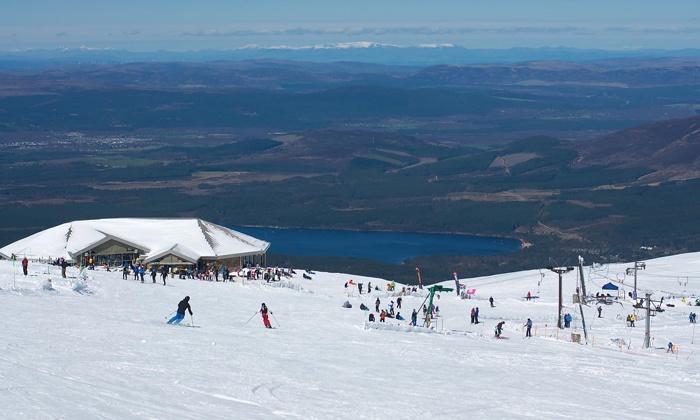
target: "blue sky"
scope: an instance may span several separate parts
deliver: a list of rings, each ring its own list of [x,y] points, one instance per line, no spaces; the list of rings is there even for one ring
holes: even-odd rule
[[[218,0],[129,0],[115,1],[87,0],[3,0],[0,6],[0,50],[70,47],[115,48],[133,51],[231,49],[253,44],[264,46],[304,46],[318,44],[353,42],[374,42],[401,45],[436,44],[454,44],[472,48],[494,48],[560,46],[581,48],[620,49],[652,48],[675,49],[700,47],[700,21],[697,0],[615,0],[599,1],[505,0],[501,1],[439,0],[428,1],[408,0],[355,0],[346,2],[311,0],[258,0],[254,1]]]

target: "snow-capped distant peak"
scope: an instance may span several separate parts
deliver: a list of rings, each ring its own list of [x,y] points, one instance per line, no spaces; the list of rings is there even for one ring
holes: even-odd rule
[[[349,42],[345,43],[327,44],[326,45],[314,47],[317,48],[340,49],[365,48],[390,47],[394,47],[398,48],[401,46],[390,44],[386,44],[371,42]]]
[[[453,48],[456,46],[453,44],[446,43],[444,44],[420,44],[416,46],[419,48]]]
[[[387,44],[372,42],[363,41],[359,42],[335,43],[325,44],[321,44],[302,46],[296,46],[280,45],[263,47],[255,44],[248,44],[238,49],[259,49],[282,50],[329,50],[336,49],[340,50],[345,49],[363,49],[387,47],[394,48],[406,48],[402,46],[391,44]]]
[[[66,47],[62,46],[57,48],[58,51],[66,52],[69,51],[76,51],[74,50],[83,51],[106,51],[115,50],[112,48],[102,48],[83,46],[85,45],[78,47]]]

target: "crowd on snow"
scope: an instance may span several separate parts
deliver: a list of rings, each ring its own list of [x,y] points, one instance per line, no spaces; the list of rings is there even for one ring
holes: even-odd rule
[[[390,300],[388,304],[388,308],[380,309],[381,301],[379,297],[376,298],[374,312],[378,314],[379,322],[386,322],[386,318],[391,318],[401,321],[405,319],[398,311],[401,307],[402,301],[402,297],[417,292],[417,287],[403,286],[396,301]],[[367,295],[373,291],[381,291],[378,285],[373,287],[370,281],[366,290],[364,284],[350,280],[344,284],[346,290],[352,286],[356,287],[359,295],[363,295],[363,290]],[[430,320],[440,316],[440,310],[438,305],[432,305],[430,309],[424,304],[422,308],[423,318],[429,326]],[[470,314],[470,324],[479,324],[479,307],[472,307]],[[506,321],[499,321],[494,328],[494,336],[497,338],[502,338],[502,332]],[[525,337],[531,337],[533,323],[531,319],[527,318],[523,325],[525,329]],[[563,324],[563,328],[571,328],[571,323],[574,317],[569,313],[565,313],[562,318]],[[629,314],[626,320],[628,326],[635,327],[636,315]],[[417,326],[417,319],[418,313],[414,308],[409,325],[413,326]],[[387,292],[395,292],[395,282],[385,284]],[[524,299],[529,302],[540,296],[534,296],[528,291]],[[369,313],[368,318],[368,322],[376,322],[376,318],[374,313]],[[690,322],[694,323],[697,315],[691,312],[689,316]],[[361,302],[360,309],[364,311],[370,311],[369,307]],[[347,300],[342,306],[346,308],[352,308],[352,304]],[[598,306],[597,310],[598,318],[602,317],[602,307]],[[493,297],[489,297],[488,301],[491,307],[495,307]],[[463,299],[469,299],[472,297],[463,293],[459,296]],[[598,294],[596,298],[606,297],[608,296]],[[395,314],[395,306],[397,310]]]
[[[134,280],[144,282],[146,274],[149,274],[154,284],[159,274],[165,286],[168,273],[172,279],[176,276],[180,279],[193,279],[205,281],[214,281],[219,282],[234,281],[236,277],[250,280],[281,281],[283,277],[290,278],[296,273],[293,268],[286,269],[282,268],[270,268],[264,269],[259,266],[239,269],[234,272],[224,265],[205,265],[201,268],[188,266],[184,267],[179,267],[164,265],[159,266],[155,265],[147,266],[139,262],[125,262],[122,268],[122,279],[127,280],[131,274]]]

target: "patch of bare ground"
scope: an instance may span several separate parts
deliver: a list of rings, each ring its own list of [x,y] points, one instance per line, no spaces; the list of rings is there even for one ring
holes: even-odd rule
[[[672,168],[666,168],[641,177],[637,181],[646,185],[657,186],[660,182],[669,181],[679,181],[690,180],[700,178],[700,170],[691,169],[685,168],[676,170]]]
[[[539,155],[535,153],[517,153],[509,155],[495,157],[491,164],[490,163],[489,169],[502,166],[506,168],[525,162],[538,157]]]
[[[197,172],[189,179],[162,181],[109,182],[99,185],[92,186],[96,189],[107,190],[153,189],[172,188],[199,194],[197,191],[200,184],[214,184],[217,186],[231,184],[239,184],[260,181],[279,181],[296,177],[314,177],[318,174],[300,173],[264,173],[242,172]]]
[[[395,150],[383,148],[378,148],[375,150],[382,152],[398,155],[403,156],[411,156],[411,154],[405,151]]]
[[[534,229],[532,233],[542,235],[552,235],[557,236],[562,239],[567,240],[573,239],[576,240],[583,240],[582,236],[578,234],[563,231],[557,228],[550,226],[546,225],[539,221],[537,225]]]
[[[501,202],[524,201],[540,201],[557,194],[557,191],[529,190],[511,190],[494,193],[482,193],[474,192],[456,193],[450,194],[444,197],[438,197],[434,200],[447,200],[454,201],[465,200],[485,202]]]
[[[567,203],[587,208],[604,207],[609,207],[612,205],[610,204],[606,204],[594,203],[585,201],[577,200],[566,200]]]
[[[26,199],[11,201],[6,202],[9,204],[16,204],[28,206],[37,205],[61,205],[71,203],[92,203],[96,201],[96,199],[91,197],[84,198],[78,198],[64,199],[58,198],[42,199],[38,199],[30,200]]]
[[[283,143],[286,144],[292,143],[301,139],[305,137],[301,135],[285,134],[287,135],[282,135],[274,137],[272,139]]]
[[[597,229],[602,231],[612,226],[620,223],[624,217],[620,215],[611,215],[591,223],[579,225],[574,228],[563,230],[540,222],[536,225],[531,227],[527,226],[520,226],[515,231],[516,234],[532,234],[546,236],[555,236],[564,239],[573,239],[584,240],[584,237],[577,232],[586,232],[592,229]],[[534,245],[533,244],[522,241],[523,243],[523,249]]]
[[[524,235],[529,234],[530,229],[528,227],[524,226],[520,226],[513,231],[517,234],[519,234]],[[534,246],[534,243],[528,242],[521,238],[517,238],[521,243],[521,249],[529,248]]]
[[[154,181],[152,182],[106,182],[102,184],[92,186],[92,188],[100,190],[116,191],[138,189],[147,189],[170,188],[176,188],[181,187],[186,184],[190,184],[192,181]]]
[[[423,165],[437,162],[437,158],[420,158],[420,161],[417,163],[400,168],[391,170],[387,172],[394,173],[403,170]]]
[[[576,227],[568,230],[569,233],[581,231],[589,231],[592,229],[598,229],[602,230],[613,225],[619,224],[624,218],[624,216],[618,215],[611,215],[606,217],[588,224],[583,224]]]
[[[341,208],[337,207],[332,207],[331,210],[336,211],[345,212],[360,211],[364,211],[373,210],[376,208],[368,207],[345,207]]]
[[[602,185],[591,189],[594,190],[620,190],[628,188],[628,186],[620,185]]]

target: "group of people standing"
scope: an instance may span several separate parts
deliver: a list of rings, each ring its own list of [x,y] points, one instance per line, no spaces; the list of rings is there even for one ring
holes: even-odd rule
[[[566,313],[564,316],[564,328],[570,328],[571,320],[572,322],[572,317],[570,313]]]
[[[381,301],[378,296],[375,302],[375,312],[379,314],[380,322],[385,322],[385,318],[394,318],[398,320],[404,320],[404,317],[401,316],[400,312],[395,312],[394,307],[396,305],[397,309],[401,309],[402,301],[402,297],[399,296],[395,303],[392,299],[388,305],[388,310],[384,309],[380,309]],[[375,320],[374,314],[370,314],[369,319],[370,323]],[[360,308],[364,310],[367,307],[362,304]]]
[[[470,322],[472,324],[479,324],[479,319],[478,321],[479,313],[479,308],[477,307],[471,309]]]
[[[66,273],[67,267],[72,264],[63,257],[61,257],[56,259],[51,262],[52,265],[61,267],[61,272],[62,278],[68,278]],[[28,275],[29,259],[25,256],[21,262],[24,277]],[[11,257],[12,261],[16,261],[17,257],[13,254]]]
[[[146,267],[139,263],[132,266],[130,266],[128,262],[125,262],[122,268],[122,279],[127,280],[130,272],[133,272],[134,280],[138,281],[140,280],[143,284],[145,281]],[[169,271],[168,266],[164,265],[159,269],[154,265],[150,267],[150,272],[153,283],[156,283],[156,279],[159,272],[160,273],[163,285],[167,285],[166,282],[168,271]]]

